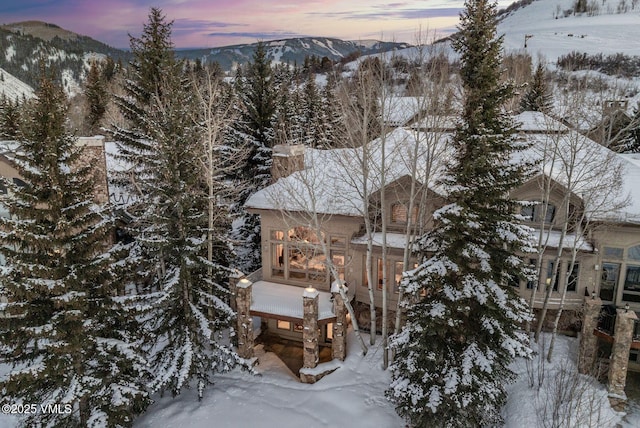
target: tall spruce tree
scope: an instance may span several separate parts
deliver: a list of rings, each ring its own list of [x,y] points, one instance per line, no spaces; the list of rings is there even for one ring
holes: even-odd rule
[[[0,385],[4,399],[16,403],[59,404],[63,406],[58,412],[43,412],[39,407],[22,421],[26,426],[131,426],[134,415],[144,410],[150,401],[141,380],[146,364],[130,334],[120,329],[129,319],[113,295],[108,245],[112,228],[107,209],[95,202],[93,174],[95,166],[89,163],[74,136],[65,129],[67,107],[64,92],[50,77],[42,75],[35,101],[27,106],[16,138],[19,143],[13,162],[24,180],[25,186],[8,185],[11,191],[1,200],[11,214],[11,218],[0,218],[0,252],[6,257],[6,264],[0,277],[0,288],[9,301],[4,306],[4,316],[0,318],[0,361],[14,365],[12,371]]]
[[[547,85],[545,77],[545,69],[541,59],[540,60],[534,73],[533,78],[521,100],[520,106],[522,111],[534,111],[546,113],[551,111],[553,104],[552,96]]]
[[[85,84],[85,94],[87,106],[87,112],[85,120],[87,131],[91,134],[95,134],[99,133],[102,120],[106,112],[107,104],[107,94],[106,83],[96,61],[92,61]]]
[[[229,250],[222,238],[216,244],[216,255],[210,263],[207,259],[207,211],[209,202],[202,167],[203,151],[202,138],[203,132],[194,113],[197,109],[191,83],[186,77],[183,65],[174,58],[170,39],[172,23],[166,21],[160,10],[153,8],[140,39],[132,39],[133,71],[124,96],[117,99],[120,110],[132,121],[129,128],[114,128],[113,133],[122,157],[131,168],[120,181],[134,196],[126,207],[131,220],[127,229],[133,240],[126,248],[128,254],[121,264],[131,266],[131,281],[136,287],[145,346],[149,354],[152,377],[150,384],[152,390],[169,390],[175,395],[196,379],[200,398],[212,372],[228,370],[241,361],[227,344],[218,341],[218,335],[230,325],[233,313],[226,303],[227,292],[221,284],[227,273],[225,255]],[[152,65],[156,67],[154,73],[148,74]]]
[[[15,139],[18,134],[20,118],[20,102],[18,99],[12,100],[3,95],[2,101],[0,103],[0,138],[7,139]]]
[[[258,43],[252,59],[241,72],[236,75],[236,88],[239,112],[230,139],[238,152],[244,153],[245,164],[233,178],[239,182],[239,188],[243,189],[238,196],[236,211],[238,218],[234,237],[240,244],[236,249],[236,266],[245,271],[252,271],[258,268],[260,264],[260,226],[259,217],[243,210],[242,206],[250,195],[271,183],[272,148],[275,142],[276,98],[276,90],[273,79],[273,72],[264,43]]]
[[[392,368],[393,380],[387,395],[396,403],[396,410],[414,426],[427,427],[495,426],[501,423],[500,409],[506,398],[505,385],[515,378],[508,364],[517,356],[528,356],[527,335],[519,329],[527,317],[527,306],[506,283],[521,276],[523,266],[516,254],[530,252],[531,245],[527,230],[518,224],[514,216],[516,204],[508,198],[509,192],[523,182],[526,166],[512,163],[512,156],[520,147],[514,136],[514,124],[501,108],[512,92],[509,86],[500,83],[501,39],[496,37],[496,4],[489,0],[467,0],[454,46],[461,56],[460,72],[464,90],[464,102],[461,120],[453,138],[455,158],[442,182],[448,192],[450,203],[434,213],[437,224],[421,241],[423,263],[405,279],[403,287],[417,302],[408,307],[407,322],[400,334],[392,340],[397,352]]]

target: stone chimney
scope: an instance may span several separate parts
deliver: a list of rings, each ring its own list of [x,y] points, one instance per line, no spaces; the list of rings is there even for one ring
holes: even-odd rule
[[[81,166],[91,165],[93,171],[95,183],[94,184],[94,202],[101,204],[108,202],[109,198],[109,194],[107,172],[105,146],[105,137],[99,135],[91,137],[78,137],[76,144],[84,149],[80,161]]]
[[[304,158],[305,146],[301,144],[296,145],[277,145],[272,148],[272,165],[271,170],[272,182],[274,182],[281,178],[285,177],[296,171],[304,170]]]

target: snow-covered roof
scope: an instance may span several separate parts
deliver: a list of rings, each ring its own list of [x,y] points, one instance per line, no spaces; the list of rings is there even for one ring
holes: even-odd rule
[[[591,244],[585,240],[584,236],[571,233],[566,233],[563,242],[563,248],[570,249],[575,248],[580,251],[586,251],[590,252],[594,250]],[[558,248],[562,234],[561,231],[555,230],[544,230],[542,233],[542,244],[549,248]],[[537,243],[540,237],[540,229],[534,229],[532,236],[535,242]]]
[[[274,283],[261,280],[254,283],[252,287],[252,301],[250,309],[252,312],[294,318],[303,320],[303,295],[308,292],[305,288]],[[330,293],[315,290],[318,294],[318,320],[324,320],[334,318],[332,297]]]
[[[526,111],[519,114],[514,117],[515,121],[519,123],[518,129],[523,132],[540,133],[569,132],[569,128],[555,119],[541,112]]]
[[[386,233],[386,244],[387,248],[405,249],[406,244],[406,235],[399,233]],[[372,241],[374,246],[382,247],[383,233],[377,232],[372,234]],[[366,236],[362,236],[351,239],[351,244],[362,245],[367,245],[367,240]]]
[[[362,216],[365,211],[362,200],[365,186],[370,195],[380,189],[382,178],[381,162],[383,144],[386,154],[384,182],[388,184],[411,174],[412,151],[417,141],[419,149],[417,164],[419,168],[417,177],[422,177],[429,160],[433,160],[435,167],[429,177],[429,188],[439,194],[446,195],[446,190],[437,185],[446,164],[451,158],[450,145],[446,145],[451,133],[397,128],[382,138],[376,139],[363,148],[325,150],[305,149],[305,169],[293,173],[251,196],[246,203],[247,208],[310,212],[332,215]],[[514,156],[514,162],[526,161],[537,162],[541,171],[582,199],[589,219],[607,221],[640,222],[640,158],[627,155],[619,155],[542,113],[526,112],[514,117],[526,132],[520,136],[530,147]],[[363,180],[362,157],[367,155],[372,166],[367,180]],[[621,171],[619,188],[615,188],[613,173],[617,169]],[[627,204],[621,206],[620,202],[628,197]],[[574,168],[569,175],[568,168],[572,163]]]
[[[425,109],[425,99],[422,97],[397,97],[386,97],[383,101],[383,120],[388,124],[395,126],[403,126],[420,111]]]
[[[366,188],[370,195],[381,188],[383,148],[385,154],[384,183],[391,183],[405,176],[411,176],[413,155],[417,143],[417,177],[423,177],[430,158],[429,153],[437,153],[432,158],[437,161],[433,168],[437,171],[447,157],[445,151],[448,134],[423,133],[397,128],[383,137],[376,139],[364,147],[349,149],[321,150],[306,148],[304,170],[297,171],[254,194],[247,201],[245,206],[249,208],[260,209],[312,212],[335,215],[360,216],[365,212],[362,196]],[[363,170],[363,158],[367,159],[370,171],[365,181]],[[429,185],[433,189],[438,189],[434,181]]]

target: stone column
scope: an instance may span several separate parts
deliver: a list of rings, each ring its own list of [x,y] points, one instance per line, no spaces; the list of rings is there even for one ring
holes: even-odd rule
[[[597,327],[602,304],[602,300],[598,297],[594,298],[586,297],[584,302],[583,309],[584,312],[583,317],[580,341],[578,368],[579,372],[583,374],[593,374],[595,364],[597,355],[598,339],[594,332]]]
[[[626,382],[628,363],[633,334],[634,324],[637,317],[633,310],[618,309],[617,313],[614,336],[614,343],[612,349],[608,378],[608,388],[610,400],[615,407],[614,401],[622,402],[626,401],[626,395],[624,391]]]
[[[336,316],[336,320],[333,326],[332,353],[332,358],[344,361],[346,356],[346,310],[345,303],[342,297],[339,293],[333,293],[333,303],[334,313]]]
[[[247,359],[253,358],[254,354],[254,344],[253,321],[250,315],[250,309],[252,297],[252,284],[248,279],[244,278],[237,282],[237,294],[236,298],[237,312],[238,353],[240,357]]]
[[[315,368],[319,360],[318,333],[318,305],[319,293],[315,288],[309,287],[304,289],[303,298],[303,368]]]
[[[242,272],[238,270],[234,270],[229,277],[229,294],[230,292],[229,302],[230,306],[233,311],[237,310],[236,298],[237,294],[237,285],[240,279],[246,277]]]

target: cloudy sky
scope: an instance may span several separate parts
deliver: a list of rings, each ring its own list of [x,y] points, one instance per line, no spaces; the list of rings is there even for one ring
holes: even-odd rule
[[[445,35],[455,29],[464,0],[410,0],[397,2],[372,0],[129,0],[2,0],[0,6],[0,23],[5,24],[27,20],[40,20],[56,24],[71,31],[90,36],[115,47],[128,47],[129,41],[128,34],[139,36],[151,6],[162,8],[168,20],[174,20],[172,38],[176,47],[211,47],[303,36],[329,36],[349,40],[377,39],[416,42],[416,33]],[[499,0],[499,6],[507,6],[511,0]]]

